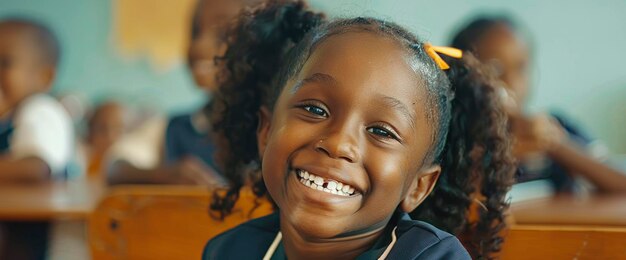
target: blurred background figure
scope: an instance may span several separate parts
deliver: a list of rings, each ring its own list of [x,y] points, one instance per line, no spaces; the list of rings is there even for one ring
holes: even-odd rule
[[[153,151],[161,151],[157,164],[139,166],[115,154],[109,169],[109,182],[113,184],[132,183],[156,183],[217,185],[221,186],[225,184],[224,180],[219,174],[218,168],[213,156],[215,149],[214,143],[209,136],[211,125],[209,118],[209,102],[199,109],[170,118],[167,123],[162,135],[153,133],[154,137],[164,136],[164,141],[151,141],[145,142],[153,144],[158,143],[160,148],[154,149],[155,145],[150,145]],[[210,99],[212,92],[217,88],[215,59],[224,53],[225,48],[224,37],[227,24],[244,5],[244,1],[216,0],[199,0],[193,15],[188,53],[188,64],[195,83]]]
[[[86,134],[84,138],[80,143],[78,147],[77,155],[83,170],[87,177],[99,177],[102,172],[103,162],[110,147],[117,141],[122,138],[129,126],[129,118],[127,109],[120,103],[112,101],[107,101],[97,106],[87,119],[87,123]]]
[[[453,38],[451,46],[474,53],[482,62],[488,65],[491,70],[500,80],[501,95],[506,105],[510,121],[510,130],[515,137],[514,153],[520,162],[517,176],[518,182],[548,178],[551,180],[556,191],[574,191],[578,188],[574,181],[579,176],[590,182],[601,192],[626,192],[626,174],[603,163],[608,155],[608,150],[602,142],[594,139],[571,120],[557,113],[526,113],[525,108],[528,100],[530,89],[532,49],[528,41],[513,22],[505,16],[484,16],[476,18],[460,29]]]
[[[53,98],[46,94],[50,89],[54,80],[60,55],[60,47],[56,38],[48,28],[38,23],[23,19],[8,19],[0,22],[0,87],[1,147],[2,157],[0,157],[0,182],[36,182],[47,181],[54,177],[62,179],[72,154],[73,132],[71,120],[61,105]]]
[[[61,105],[52,97],[47,94],[54,81],[60,56],[60,45],[54,34],[45,26],[32,20],[20,19],[5,19],[0,21],[0,185],[29,185],[50,182],[55,180],[62,181],[67,178],[67,168],[73,153],[73,142],[74,134],[71,119]],[[0,222],[0,259],[44,259],[48,243],[49,225],[48,221],[33,221],[29,222],[11,221],[9,222]]]

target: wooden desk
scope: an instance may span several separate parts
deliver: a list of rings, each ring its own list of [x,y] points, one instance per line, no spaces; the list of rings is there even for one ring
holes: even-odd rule
[[[102,180],[78,180],[67,182],[55,182],[38,185],[0,185],[0,220],[26,221],[49,220],[86,220],[97,205],[104,192],[105,186]]]
[[[588,259],[626,259],[626,246],[623,244],[626,239],[626,228],[614,227],[608,228],[596,227],[574,226],[564,227],[556,225],[528,226],[513,226],[505,232],[506,236],[501,253],[499,255],[501,259],[577,259],[581,260]]]
[[[511,205],[511,210],[515,223],[519,225],[556,225],[618,227],[626,227],[626,195],[595,195],[584,198],[576,197],[572,195],[567,196],[561,195],[552,198],[538,199],[520,202],[515,203]]]
[[[273,208],[270,202],[264,199],[257,199],[249,188],[244,187],[240,192],[240,196],[231,213],[223,219],[216,216],[217,212],[209,211],[209,206],[213,198],[213,191],[210,187],[190,186],[156,186],[127,185],[114,187],[110,189],[89,219],[88,226],[89,241],[93,259],[200,259],[205,245],[213,237],[252,218],[263,216],[272,212]]]

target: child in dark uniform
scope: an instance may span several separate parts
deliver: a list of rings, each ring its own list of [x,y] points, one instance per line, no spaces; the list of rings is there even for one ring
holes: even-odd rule
[[[427,221],[439,228],[460,236],[464,245],[475,258],[489,257],[498,251],[502,240],[500,232],[505,226],[503,221],[506,208],[505,194],[511,184],[513,166],[509,151],[508,135],[506,131],[506,116],[499,101],[498,93],[474,59],[444,59],[452,66],[446,72],[453,86],[455,98],[452,103],[451,129],[448,133],[448,141],[442,159],[442,169],[440,180],[429,197],[410,215],[414,218]],[[302,39],[304,35],[323,20],[322,14],[312,12],[300,1],[280,1],[241,16],[237,24],[229,33],[229,46],[223,59],[220,87],[214,103],[223,106],[213,111],[223,113],[212,116],[216,121],[215,127],[227,142],[220,147],[222,161],[226,164],[225,173],[231,183],[229,192],[213,204],[212,208],[228,214],[237,197],[238,191],[243,183],[253,183],[258,197],[266,193],[264,183],[257,172],[242,176],[239,171],[242,165],[256,166],[260,164],[255,131],[258,124],[256,116],[262,104],[267,106],[267,100],[271,99],[272,79],[277,73],[278,64],[283,63],[285,53]],[[262,226],[277,222],[265,221]]]
[[[576,192],[585,187],[574,180],[581,178],[590,182],[598,192],[609,193],[626,193],[626,175],[621,171],[603,162],[602,157],[606,156],[606,148],[600,140],[595,140],[579,126],[560,113],[538,114],[529,114],[524,109],[528,99],[531,85],[530,83],[531,47],[519,28],[513,21],[506,17],[490,16],[480,16],[471,21],[454,35],[451,45],[457,48],[474,53],[480,61],[492,67],[500,80],[500,90],[507,102],[507,110],[511,124],[510,130],[515,140],[513,151],[520,163],[516,177],[518,182],[523,182],[541,179],[549,179],[555,192]]]
[[[162,152],[159,165],[148,167],[138,165],[124,156],[112,156],[108,168],[108,180],[110,184],[178,184],[223,185],[218,165],[213,156],[215,149],[215,141],[208,136],[211,130],[208,115],[209,100],[207,105],[192,112],[174,116],[168,120],[164,133]],[[223,35],[229,21],[249,1],[215,0],[198,0],[191,22],[190,43],[188,51],[188,64],[196,86],[210,96],[217,87],[215,80],[215,57],[222,55],[224,48],[224,42]],[[119,159],[114,157],[123,157]]]

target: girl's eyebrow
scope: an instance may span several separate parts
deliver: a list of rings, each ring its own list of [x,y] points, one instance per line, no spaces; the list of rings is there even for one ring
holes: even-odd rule
[[[385,105],[399,111],[402,116],[406,118],[409,124],[412,129],[416,129],[416,124],[414,115],[411,113],[406,104],[399,100],[393,97],[385,95],[378,94],[378,99],[382,100]],[[320,85],[329,86],[336,85],[337,81],[331,76],[327,74],[323,73],[315,73],[310,76],[297,82],[292,89],[292,94],[296,93],[301,87],[308,83],[326,83]]]
[[[406,118],[409,123],[409,124],[412,129],[416,129],[416,124],[414,115],[403,102],[393,97],[385,95],[379,94],[378,93],[378,98],[387,106],[394,109],[395,110],[399,111],[402,116]]]
[[[304,85],[308,83],[326,83],[321,85],[336,85],[337,81],[331,76],[327,74],[321,73],[315,73],[310,76],[297,82],[293,87],[291,91],[292,91],[292,94],[296,92]]]

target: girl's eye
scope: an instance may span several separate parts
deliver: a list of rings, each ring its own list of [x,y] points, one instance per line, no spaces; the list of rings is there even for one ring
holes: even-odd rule
[[[394,139],[399,141],[399,139],[392,131],[387,129],[383,127],[375,126],[376,127],[371,127],[367,128],[367,131],[375,135],[385,138],[390,139]]]
[[[317,116],[323,117],[327,117],[328,115],[328,113],[323,109],[317,106],[313,105],[303,105],[302,108],[307,111]]]

